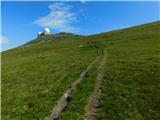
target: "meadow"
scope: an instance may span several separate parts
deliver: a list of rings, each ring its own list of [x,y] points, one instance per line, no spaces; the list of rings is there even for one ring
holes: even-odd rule
[[[14,49],[9,50],[2,53],[2,120],[42,120],[46,116],[50,114],[57,101],[74,81],[78,79],[80,74],[86,69],[89,64],[99,56],[103,56],[103,48],[107,49],[107,57],[105,67],[106,68],[102,86],[102,93],[96,117],[97,120],[156,120],[160,119],[160,107],[159,109],[160,101],[160,49],[160,32],[159,34],[160,21],[152,23],[125,29],[87,36],[77,36],[64,34],[43,36],[36,39]],[[84,116],[85,110],[90,94],[93,92],[97,73],[97,69],[100,63],[98,61],[89,72],[86,77],[85,77],[72,95],[72,100],[69,104],[64,112],[60,116],[60,120],[81,120]]]
[[[25,120],[32,119],[42,119],[48,114],[59,98],[72,82],[78,78],[80,74],[88,65],[99,53],[96,49],[86,49],[84,50],[79,47],[79,45],[83,44],[83,41],[79,42],[72,42],[72,40],[62,41],[54,41],[43,43],[37,42],[29,46],[25,45],[27,47],[21,47],[8,51],[2,53],[2,110],[3,116],[2,114],[2,119],[6,120],[10,119],[15,120],[21,119]]]
[[[144,25],[132,28],[119,31],[115,31],[114,33],[104,34],[104,36],[108,36],[110,44],[107,48],[107,54],[106,73],[102,88],[103,92],[100,104],[101,111],[97,115],[97,119],[110,120],[152,120],[156,120],[160,119],[160,94],[159,96],[160,90],[160,36],[159,38],[160,32],[160,22],[155,22],[157,23]]]

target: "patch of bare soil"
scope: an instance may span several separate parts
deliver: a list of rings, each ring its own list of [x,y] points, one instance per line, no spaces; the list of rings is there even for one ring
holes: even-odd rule
[[[84,120],[95,120],[95,115],[98,111],[99,109],[99,102],[101,94],[101,87],[104,76],[105,69],[106,55],[106,50],[104,50],[104,55],[102,60],[101,61],[98,71],[96,79],[94,91],[92,93],[90,97],[87,105],[85,111]]]

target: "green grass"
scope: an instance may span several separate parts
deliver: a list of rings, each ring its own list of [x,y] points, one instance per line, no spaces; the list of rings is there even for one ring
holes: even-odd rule
[[[110,120],[156,120],[160,119],[160,94],[159,96],[160,90],[160,50],[159,27],[159,22],[154,24],[150,24],[138,27],[132,29],[128,29],[121,31],[114,32],[114,34],[110,33],[113,37],[110,41],[112,45],[107,47],[107,63],[106,65],[107,71],[103,86],[103,92],[101,102],[101,111],[97,115],[97,119]]]
[[[67,107],[65,111],[66,112],[63,112],[60,116],[60,120],[83,120],[83,116],[85,111],[85,107],[89,99],[91,93],[94,89],[95,82],[97,73],[97,69],[99,65],[99,62],[97,62],[89,72],[85,78],[85,80],[84,78],[79,86],[78,85],[76,91],[70,96],[72,96],[72,100]]]
[[[43,119],[52,109],[56,102],[73,81],[77,79],[82,71],[96,58],[99,53],[96,49],[87,49],[83,50],[83,48],[79,48],[79,44],[86,44],[81,41],[79,42],[71,40],[65,41],[52,41],[52,43],[48,43],[39,45],[35,44],[31,44],[31,46],[26,48],[18,48],[2,53],[2,119],[6,120],[10,119],[15,120],[24,119],[22,120],[35,119]]]
[[[101,99],[100,104],[100,112],[97,113],[97,119],[108,120],[156,120],[160,119],[160,106],[159,108],[160,100],[160,48],[160,34],[159,32],[160,22],[154,22],[156,23],[146,24],[141,26],[137,26],[132,28],[115,31],[89,36],[79,36],[77,37],[73,35],[65,34],[53,36],[54,35],[43,36],[24,45],[8,51],[2,52],[2,120],[41,120],[50,113],[57,100],[61,97],[64,91],[66,91],[70,84],[78,78],[80,74],[95,58],[101,54],[104,47],[107,47],[107,55],[105,79],[103,82]],[[70,119],[77,120],[83,118],[84,112],[89,96],[94,88],[94,82],[97,72],[98,62],[91,70],[88,75],[77,88],[77,90],[72,94],[73,99],[69,104],[65,112],[61,114],[60,119]],[[78,47],[82,45],[84,47]]]

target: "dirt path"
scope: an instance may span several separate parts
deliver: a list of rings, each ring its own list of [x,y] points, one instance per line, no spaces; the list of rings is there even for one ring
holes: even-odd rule
[[[100,56],[98,57],[88,66],[84,72],[82,72],[78,80],[77,79],[74,83],[73,82],[69,88],[63,95],[60,99],[60,100],[57,101],[57,105],[53,108],[52,112],[49,116],[45,117],[45,120],[57,120],[59,117],[60,113],[64,111],[71,99],[71,93],[75,91],[76,90],[76,86],[81,82],[90,70],[95,63],[100,59]]]
[[[86,107],[85,111],[84,120],[95,120],[95,115],[98,110],[99,105],[99,101],[101,94],[101,87],[104,76],[105,69],[106,55],[106,50],[104,50],[104,55],[102,60],[101,61],[100,66],[99,66],[97,75],[95,85],[94,91],[92,93],[89,99],[88,104]]]

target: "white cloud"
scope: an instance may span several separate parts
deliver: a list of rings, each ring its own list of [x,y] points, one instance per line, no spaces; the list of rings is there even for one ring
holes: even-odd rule
[[[70,5],[58,2],[59,3],[56,3],[49,5],[50,12],[49,13],[47,16],[41,17],[41,18],[34,21],[34,24],[36,24],[42,27],[49,27],[49,28],[57,30],[63,32],[77,32],[78,30],[79,29],[75,27],[74,28],[73,23],[75,23],[77,19],[76,14],[71,11],[72,7],[71,5],[70,7]]]
[[[3,45],[8,43],[8,38],[5,36],[0,36],[0,45]]]
[[[86,2],[86,0],[80,0],[81,3],[85,4]]]

